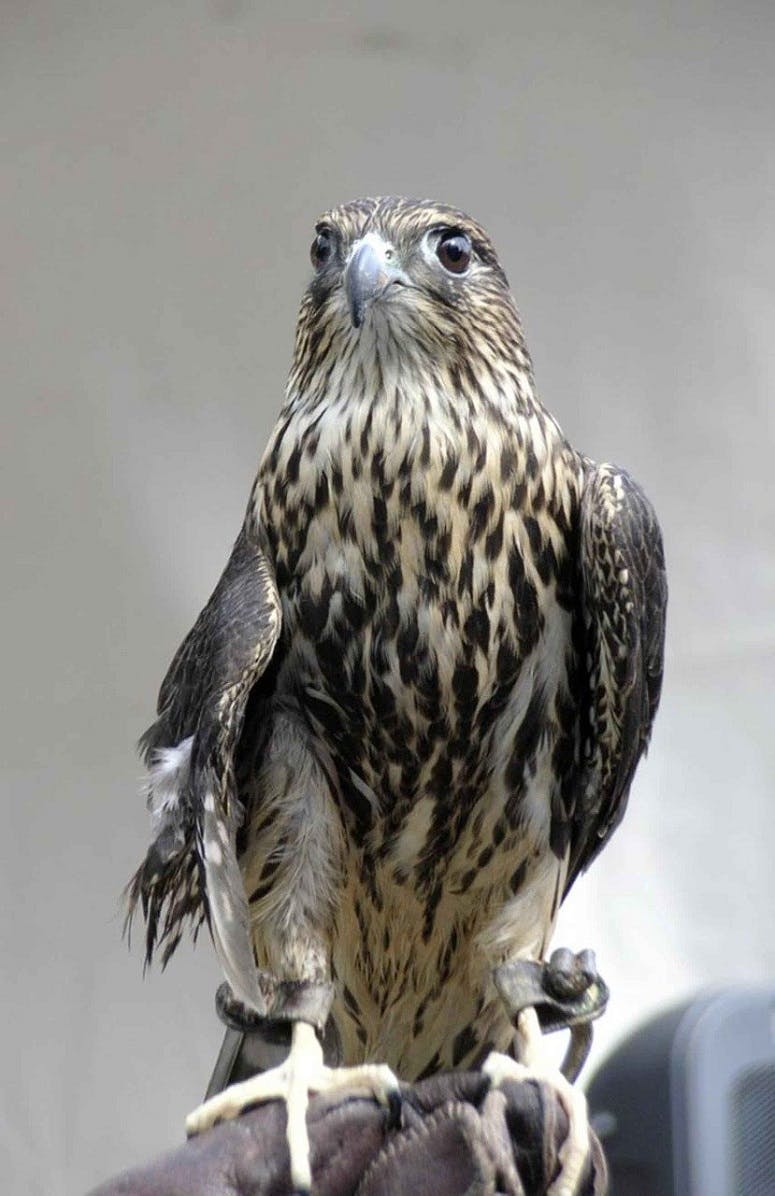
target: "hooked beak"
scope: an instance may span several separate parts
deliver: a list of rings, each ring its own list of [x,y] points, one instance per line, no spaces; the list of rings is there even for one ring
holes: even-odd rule
[[[353,326],[358,329],[362,324],[365,310],[368,304],[381,296],[392,283],[403,283],[407,281],[401,270],[392,265],[389,259],[392,250],[382,239],[372,234],[367,234],[356,245],[345,270],[344,285]]]

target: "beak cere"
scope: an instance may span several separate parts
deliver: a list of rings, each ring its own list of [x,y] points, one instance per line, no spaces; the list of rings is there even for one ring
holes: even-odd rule
[[[353,326],[358,329],[362,324],[365,310],[368,304],[379,297],[392,282],[402,279],[402,275],[389,262],[388,255],[391,251],[389,246],[380,238],[371,232],[363,237],[356,245],[345,270],[344,283]]]

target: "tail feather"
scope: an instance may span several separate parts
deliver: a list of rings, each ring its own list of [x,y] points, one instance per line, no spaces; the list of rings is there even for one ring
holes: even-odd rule
[[[188,924],[195,939],[207,914],[201,882],[199,862],[192,845],[187,845],[170,856],[167,842],[159,843],[159,839],[164,840],[164,831],[149,849],[144,861],[135,873],[124,890],[126,909],[123,933],[129,942],[134,917],[139,905],[146,923],[145,938],[145,967],[149,967],[156,953],[160,956],[162,967],[165,967],[180,941]]]
[[[155,742],[158,724],[154,724],[140,742],[149,769],[145,792],[155,837],[142,864],[125,889],[126,913],[124,929],[125,937],[130,938],[133,919],[139,904],[146,922],[145,967],[150,965],[157,950],[164,968],[180,941],[187,922],[191,922],[194,938],[207,914],[195,837],[195,827],[191,799],[191,762],[194,737],[185,738],[173,747],[159,747]]]
[[[263,1013],[266,1005],[259,988],[250,930],[249,912],[244,883],[236,856],[235,835],[211,790],[203,800],[202,855],[208,901],[208,911],[210,931],[225,976],[235,996],[250,1008]]]

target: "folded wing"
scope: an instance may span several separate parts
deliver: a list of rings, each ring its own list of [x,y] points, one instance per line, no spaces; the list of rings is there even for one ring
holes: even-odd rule
[[[609,465],[590,465],[586,475],[581,504],[580,562],[584,660],[588,697],[583,714],[582,767],[579,794],[572,820],[567,889],[598,854],[624,815],[635,769],[647,746],[660,697],[662,684],[667,590],[662,539],[655,512],[639,486],[623,471]]]
[[[165,965],[177,945],[186,922],[193,922],[194,932],[206,917],[225,973],[236,995],[251,1006],[260,1003],[248,930],[247,905],[234,845],[241,814],[235,791],[235,757],[250,692],[272,658],[281,629],[281,607],[272,565],[247,519],[214,592],[176,654],[160,689],[156,720],[141,739],[141,749],[149,769],[148,802],[156,835],[144,861],[128,887],[128,922],[139,901],[147,922],[146,961],[158,950]]]

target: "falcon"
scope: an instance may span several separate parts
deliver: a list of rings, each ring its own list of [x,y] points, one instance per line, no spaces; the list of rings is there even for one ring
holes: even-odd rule
[[[536,396],[531,362],[512,294],[490,238],[479,224],[453,206],[380,197],[336,206],[318,221],[311,250],[312,276],[302,299],[285,401],[259,467],[243,524],[222,577],[170,666],[159,693],[157,719],[142,739],[154,840],[129,889],[129,917],[139,901],[147,922],[146,956],[169,960],[186,925],[206,922],[235,1001],[264,1017],[284,1003],[293,1022],[290,1054],[283,1065],[216,1096],[188,1119],[193,1132],[260,1099],[286,1099],[292,1179],[298,1189],[311,1184],[305,1120],[308,1092],[353,1089],[391,1099],[401,1079],[484,1064],[493,1083],[521,1071],[540,1032],[536,1021],[516,1021],[523,1061],[511,1059],[515,1019],[493,977],[509,961],[543,960],[563,897],[608,840],[624,814],[635,769],[649,738],[661,691],[666,590],[661,534],[652,506],[627,472],[576,452]],[[571,1193],[579,1180],[585,1139],[578,1134],[552,1192]],[[339,1036],[343,1068],[325,1067],[318,1034],[329,1015]],[[584,1122],[580,1099],[567,1084],[565,1094],[574,1126]]]

